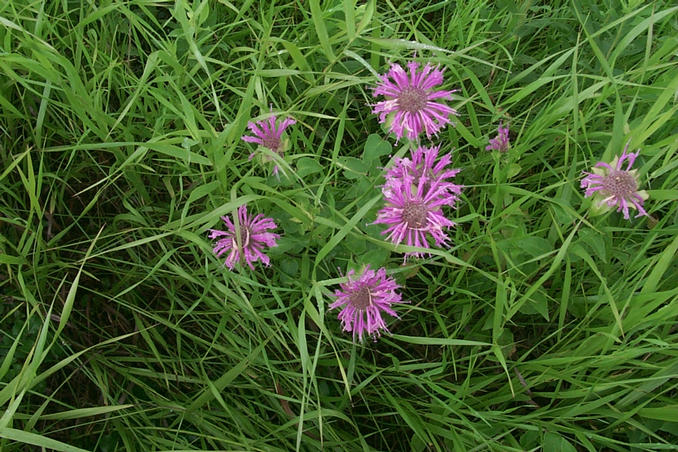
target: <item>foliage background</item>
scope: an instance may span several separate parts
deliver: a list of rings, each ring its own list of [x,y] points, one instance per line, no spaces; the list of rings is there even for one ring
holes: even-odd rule
[[[31,451],[36,445],[57,450],[416,450],[667,450],[678,442],[677,380],[678,250],[678,8],[669,1],[359,1],[102,0],[98,2],[11,0],[0,3],[0,368],[0,448]],[[390,156],[405,155],[409,146],[387,137],[368,108],[377,74],[414,56],[446,68],[446,88],[459,88],[454,104],[461,112],[456,128],[446,128],[438,138],[444,152],[452,152],[465,190],[460,207],[449,215],[458,222],[450,249],[402,267],[402,257],[371,224],[381,203],[378,186]],[[368,263],[388,266],[409,301],[390,324],[394,335],[355,345],[326,307],[341,273]],[[646,204],[651,217],[624,221],[619,214],[591,216],[579,186],[580,172],[619,153],[627,140],[642,152],[636,166],[651,197]],[[283,235],[269,268],[229,272],[212,254],[206,231],[243,203],[275,218]],[[283,166],[289,176],[278,181],[248,156],[253,148],[239,140],[250,118],[265,118],[271,109],[296,118]],[[511,122],[512,149],[504,156],[483,150],[500,120]]]

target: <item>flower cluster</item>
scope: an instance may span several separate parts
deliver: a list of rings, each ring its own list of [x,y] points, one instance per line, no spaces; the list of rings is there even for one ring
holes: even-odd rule
[[[429,248],[428,238],[429,234],[437,246],[446,246],[449,239],[442,230],[456,224],[444,216],[442,206],[454,207],[463,187],[450,181],[461,170],[446,168],[452,158],[450,154],[445,155],[436,163],[439,147],[419,147],[410,153],[412,158],[396,159],[394,166],[388,170],[382,191],[385,201],[385,207],[378,212],[375,224],[384,224],[388,227],[381,234],[388,234],[388,239],[397,245],[404,241],[409,246]],[[412,255],[419,257],[421,253],[405,253],[405,259]]]
[[[385,99],[373,105],[373,111],[398,141],[406,137],[410,142],[410,155],[404,158],[395,158],[385,173],[385,182],[381,188],[384,204],[373,223],[386,226],[381,233],[395,245],[404,244],[422,249],[448,246],[451,242],[445,231],[456,224],[444,212],[455,208],[464,187],[453,181],[461,169],[451,167],[452,153],[440,155],[440,145],[422,146],[419,138],[424,133],[428,139],[438,134],[459,113],[443,101],[451,99],[454,91],[437,89],[444,82],[443,71],[428,63],[421,68],[418,62],[407,63],[407,71],[398,64],[392,64],[386,74],[381,75],[372,95]],[[383,315],[398,318],[393,305],[405,303],[398,291],[400,287],[383,266],[375,271],[368,265],[357,275],[353,269],[349,271],[346,279],[334,293],[330,310],[339,309],[338,317],[344,330],[360,341],[369,336],[375,339],[389,330]],[[648,215],[643,206],[649,194],[640,188],[637,170],[631,168],[639,153],[627,153],[628,143],[621,154],[610,163],[598,162],[590,173],[585,171],[581,184],[586,197],[594,197],[597,208],[606,209],[616,208],[627,220],[631,209],[638,211],[638,216]],[[271,231],[277,227],[273,220],[261,214],[254,216],[248,214],[246,205],[241,205],[233,219],[227,216],[222,217],[228,230],[210,230],[209,238],[217,241],[213,250],[217,257],[227,254],[225,265],[232,270],[238,264],[245,264],[253,270],[256,260],[268,265],[271,261],[265,253],[266,248],[275,247],[280,236]],[[247,123],[252,135],[242,135],[242,140],[266,149],[262,160],[271,162],[271,152],[283,159],[288,141],[282,136],[287,128],[297,122],[291,118],[280,120],[272,112],[267,119]],[[484,149],[506,152],[510,149],[509,126],[500,122],[495,136]],[[422,257],[425,252],[404,252],[404,260],[411,256]],[[273,167],[273,174],[278,175],[278,164]]]
[[[448,168],[452,157],[449,153],[438,159],[440,146],[427,147],[419,146],[411,149],[410,158],[396,158],[392,167],[387,171],[382,189],[385,205],[378,213],[374,224],[385,224],[386,228],[382,233],[395,245],[405,242],[409,246],[429,248],[429,235],[437,246],[446,246],[450,240],[443,230],[455,224],[447,218],[442,210],[443,206],[454,207],[463,187],[451,181],[461,170]],[[378,113],[381,124],[385,122],[398,141],[404,136],[416,142],[423,131],[429,139],[436,134],[447,124],[451,124],[450,116],[458,115],[456,110],[440,101],[451,98],[452,91],[438,90],[434,88],[443,83],[443,71],[428,64],[419,72],[419,63],[409,62],[409,75],[399,64],[393,64],[372,93],[376,96],[384,96],[385,100],[374,105],[373,113]],[[345,331],[350,332],[361,341],[365,334],[375,337],[380,336],[380,330],[389,331],[381,315],[382,311],[397,318],[390,305],[401,301],[401,297],[396,291],[398,287],[394,280],[386,277],[386,270],[382,268],[375,272],[368,266],[357,280],[352,280],[353,272],[349,272],[348,279],[334,295],[337,299],[329,308],[343,307],[338,316]],[[421,256],[419,252],[405,253],[404,258],[412,255]]]

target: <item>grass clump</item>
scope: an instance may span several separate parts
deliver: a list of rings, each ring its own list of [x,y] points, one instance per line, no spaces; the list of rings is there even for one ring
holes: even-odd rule
[[[7,450],[248,450],[667,450],[678,442],[676,317],[678,313],[678,117],[676,113],[678,8],[668,1],[490,2],[387,1],[177,2],[36,2],[12,0],[0,4],[0,405],[0,447]],[[397,142],[371,112],[373,87],[392,62],[404,64],[414,58],[446,69],[443,89],[458,89],[450,103],[460,114],[434,140],[461,170],[454,182],[465,185],[455,210],[444,208],[457,227],[447,230],[452,242],[404,265],[402,253],[413,249],[386,241],[374,219],[381,208],[385,168],[410,151],[407,139]],[[385,316],[390,332],[376,341],[355,342],[328,308],[345,272],[386,266],[407,303],[397,307],[398,319]],[[580,186],[581,173],[620,154],[629,139],[629,150],[641,150],[635,163],[649,216],[628,220],[615,212],[594,216]],[[280,239],[267,252],[272,264],[227,268],[213,253],[208,233],[243,205],[274,219]],[[298,121],[286,130],[287,152],[248,159],[256,147],[242,141],[249,120],[265,120],[272,112]],[[485,150],[500,123],[510,125],[510,146],[507,152]]]

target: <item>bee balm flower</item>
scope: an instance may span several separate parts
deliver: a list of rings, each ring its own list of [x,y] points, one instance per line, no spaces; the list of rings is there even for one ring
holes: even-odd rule
[[[282,157],[288,141],[282,139],[282,134],[287,127],[296,123],[296,120],[289,118],[285,119],[276,127],[277,116],[273,115],[266,120],[254,122],[248,122],[248,127],[255,136],[244,135],[240,138],[244,141],[257,144],[268,149]],[[278,166],[274,165],[273,174],[278,175]],[[253,152],[249,157],[250,161],[254,156]]]
[[[235,227],[230,218],[226,216],[221,217],[229,230],[225,231],[212,229],[209,235],[209,239],[218,239],[213,250],[217,257],[229,252],[225,262],[226,266],[232,270],[237,262],[244,260],[250,268],[254,270],[253,263],[260,259],[267,267],[270,262],[269,257],[263,253],[264,248],[277,246],[276,241],[280,236],[267,230],[275,229],[276,225],[272,219],[259,214],[253,217],[248,215],[246,205],[242,205],[238,209],[239,237],[236,233]]]
[[[448,228],[456,224],[444,216],[441,207],[445,205],[453,205],[457,199],[456,194],[448,192],[440,181],[435,180],[431,181],[424,177],[419,178],[418,184],[414,187],[412,178],[407,177],[390,181],[388,186],[384,193],[386,204],[378,213],[374,224],[384,224],[388,226],[381,234],[388,234],[388,239],[397,245],[405,241],[407,245],[425,248],[430,248],[427,237],[431,236],[437,246],[446,245],[449,239],[443,231],[443,228]],[[422,253],[405,253],[405,261],[410,254],[419,257]]]
[[[330,309],[342,308],[338,315],[344,331],[353,333],[353,338],[358,337],[359,341],[363,340],[363,335],[370,335],[376,338],[380,335],[380,330],[389,331],[382,317],[382,312],[397,318],[397,313],[390,307],[394,303],[402,303],[400,294],[395,291],[399,288],[394,279],[386,276],[386,270],[382,267],[377,271],[371,270],[369,264],[358,278],[353,278],[355,272],[352,270],[348,272],[348,282],[340,284],[340,289],[336,290],[333,295],[337,300],[330,305]]]
[[[620,157],[615,157],[611,163],[600,162],[596,164],[591,173],[584,172],[585,177],[581,180],[581,187],[585,189],[585,197],[595,196],[598,200],[596,206],[606,209],[617,207],[616,211],[623,212],[624,219],[630,219],[629,209],[634,209],[638,211],[636,218],[647,214],[643,207],[643,203],[648,197],[648,193],[644,190],[638,190],[639,183],[636,169],[630,170],[639,153],[627,153],[628,142]],[[626,162],[626,168],[623,167]]]
[[[407,245],[425,248],[429,248],[428,237],[432,237],[437,246],[445,245],[449,239],[443,232],[443,228],[449,228],[455,224],[443,215],[442,206],[454,207],[464,186],[455,184],[451,181],[461,170],[447,167],[451,160],[451,154],[446,154],[438,160],[439,146],[429,147],[419,147],[411,152],[411,158],[396,159],[394,165],[387,171],[382,191],[386,204],[378,213],[374,224],[386,224],[388,228],[381,233],[388,234],[388,238],[396,245],[406,241]],[[420,253],[405,253],[405,261],[409,255],[421,256]]]
[[[454,91],[438,90],[433,88],[443,83],[443,71],[426,64],[422,70],[418,71],[419,64],[415,62],[407,63],[409,74],[398,64],[392,64],[387,74],[381,76],[381,81],[374,90],[373,96],[383,95],[386,99],[374,105],[373,113],[378,113],[380,123],[388,123],[390,131],[394,133],[398,140],[405,135],[412,140],[417,139],[421,132],[425,132],[428,138],[435,134],[450,122],[449,116],[458,114],[456,110],[438,100],[449,99]]]
[[[509,138],[509,126],[504,127],[500,121],[498,128],[498,135],[494,138],[490,140],[490,145],[486,146],[486,150],[497,150],[501,152],[505,152],[508,151],[510,145]]]

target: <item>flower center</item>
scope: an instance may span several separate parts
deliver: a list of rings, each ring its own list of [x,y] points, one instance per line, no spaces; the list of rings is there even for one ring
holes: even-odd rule
[[[397,100],[398,108],[402,111],[413,113],[421,110],[426,106],[427,100],[427,94],[423,89],[416,87],[409,87],[402,90]]]
[[[249,244],[250,240],[250,236],[251,234],[249,228],[241,226],[240,229],[240,243],[242,247],[242,248],[246,248]],[[234,237],[233,244],[236,249],[238,246],[237,242]]]
[[[402,216],[403,221],[405,222],[410,229],[422,229],[427,223],[427,218],[428,210],[422,202],[418,201],[411,201],[406,203],[403,209]]]
[[[602,186],[603,190],[612,195],[619,197],[627,197],[637,190],[637,183],[633,175],[626,171],[612,170],[608,176],[603,179]]]
[[[262,139],[263,145],[263,146],[268,148],[275,152],[278,152],[281,144],[281,140],[278,138],[274,136],[267,136]]]
[[[372,304],[372,295],[368,286],[363,286],[359,289],[350,296],[349,300],[352,306],[356,309],[361,311],[367,308]]]

